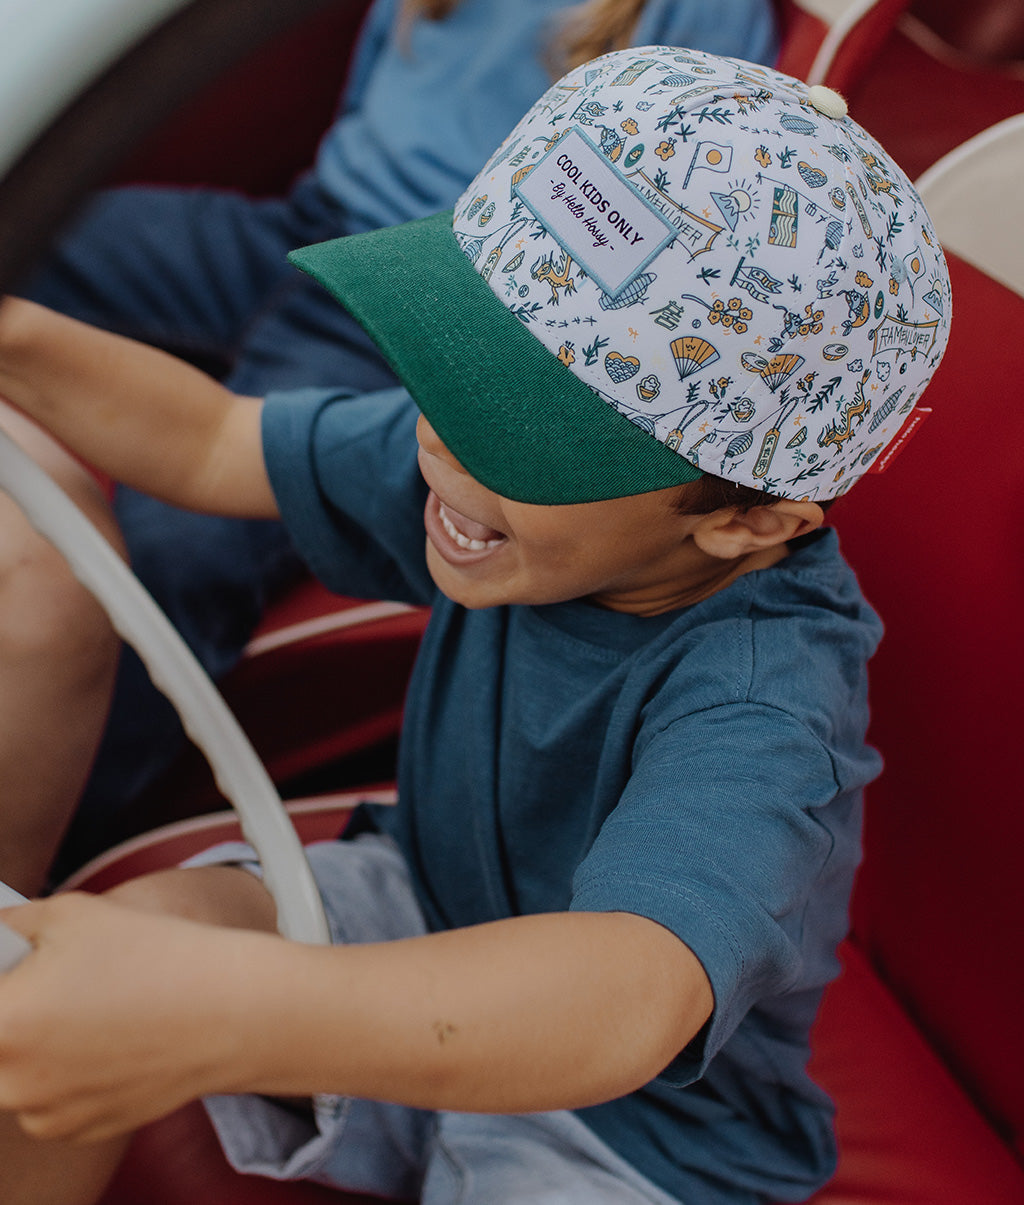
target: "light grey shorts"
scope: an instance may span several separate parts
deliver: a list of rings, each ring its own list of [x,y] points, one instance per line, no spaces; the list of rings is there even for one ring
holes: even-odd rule
[[[431,1205],[681,1205],[600,1141],[573,1113],[567,1111],[511,1116],[433,1112],[346,1097],[315,1114],[260,1097],[236,1096],[210,1098],[205,1102],[229,1162],[239,1170],[280,1179],[305,1178],[336,1187]],[[401,854],[388,838],[367,833],[349,842],[325,842],[307,850],[337,944],[393,940],[426,932]],[[238,863],[254,868],[253,853],[246,845],[220,845],[186,864]]]

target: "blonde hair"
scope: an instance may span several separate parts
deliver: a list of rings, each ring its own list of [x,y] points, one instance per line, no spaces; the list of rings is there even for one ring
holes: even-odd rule
[[[583,0],[564,12],[553,28],[551,44],[545,55],[546,64],[553,75],[557,76],[580,64],[607,52],[628,46],[646,0]],[[401,20],[407,22],[419,16],[433,21],[442,19],[456,8],[460,0],[403,0]]]

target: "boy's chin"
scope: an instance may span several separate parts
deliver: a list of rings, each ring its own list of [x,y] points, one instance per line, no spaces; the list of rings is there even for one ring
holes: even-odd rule
[[[428,537],[426,543],[426,558],[428,571],[436,587],[449,600],[468,609],[479,609],[504,604],[513,600],[501,596],[501,592],[489,583],[473,581],[467,572],[454,566],[441,555]]]

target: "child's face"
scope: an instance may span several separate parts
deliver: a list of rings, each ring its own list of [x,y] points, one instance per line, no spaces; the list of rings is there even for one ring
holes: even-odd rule
[[[428,567],[438,587],[452,600],[471,608],[513,603],[538,605],[586,597],[610,610],[653,615],[691,600],[699,556],[688,538],[700,517],[675,513],[678,487],[607,501],[580,504],[543,506],[516,502],[492,492],[467,473],[421,415],[417,429],[420,469],[431,491],[425,510]]]

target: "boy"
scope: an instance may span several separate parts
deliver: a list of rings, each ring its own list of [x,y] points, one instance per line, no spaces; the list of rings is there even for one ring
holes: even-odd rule
[[[829,1104],[805,1074],[809,1029],[841,939],[858,848],[859,794],[878,766],[865,741],[865,667],[880,630],[822,522],[823,507],[869,469],[903,425],[946,345],[950,299],[942,252],[912,187],[830,93],[734,60],[660,47],[606,55],[561,79],[526,116],[449,215],[296,253],[376,339],[420,408],[402,391],[348,398],[318,390],[264,402],[235,398],[172,362],[26,306],[0,311],[0,388],[112,475],[188,505],[250,516],[281,513],[310,564],[331,585],[433,603],[431,622],[410,687],[395,809],[364,809],[341,841],[310,854],[339,946],[316,950],[241,929],[273,930],[273,904],[239,849],[212,851],[204,864],[124,886],[114,902],[61,898],[5,914],[38,948],[0,984],[0,1104],[46,1144],[34,1152],[9,1120],[0,1155],[0,1184],[15,1205],[95,1200],[132,1127],[203,1094],[232,1160],[251,1170],[438,1202],[741,1203],[809,1197],[834,1167]],[[341,1093],[314,1111],[291,1098]]]

